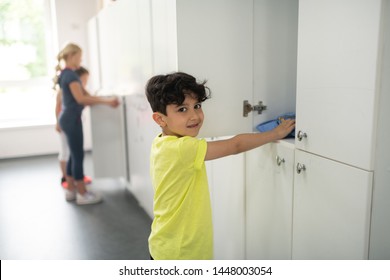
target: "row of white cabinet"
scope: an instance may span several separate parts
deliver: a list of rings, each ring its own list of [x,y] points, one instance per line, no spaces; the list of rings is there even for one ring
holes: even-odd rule
[[[284,140],[277,143],[271,143],[240,155],[218,161],[207,163],[213,204],[215,240],[215,258],[220,259],[368,259],[372,185],[373,173],[366,171],[295,149],[293,140]]]
[[[368,259],[373,173],[295,149],[294,140],[290,139],[268,144],[245,153],[213,161],[206,162],[213,212],[215,259]],[[148,157],[149,145],[141,145],[146,137],[152,139],[157,131],[150,127],[146,129],[146,112],[137,108],[136,96],[126,96],[121,103],[131,107],[128,111],[124,105],[118,111],[104,106],[94,106],[91,111],[94,152],[94,169],[96,177],[131,177],[129,189],[137,197],[149,198],[140,201],[145,210],[152,216],[152,188],[148,176]],[[132,131],[126,131],[125,127],[131,127]],[[127,152],[129,157],[123,157]]]

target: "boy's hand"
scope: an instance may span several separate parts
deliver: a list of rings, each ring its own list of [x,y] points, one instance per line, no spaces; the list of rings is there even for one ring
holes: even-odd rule
[[[286,137],[295,127],[295,119],[291,119],[287,120],[282,119],[280,125],[275,128],[274,128],[273,132],[274,131],[278,139],[282,139]]]

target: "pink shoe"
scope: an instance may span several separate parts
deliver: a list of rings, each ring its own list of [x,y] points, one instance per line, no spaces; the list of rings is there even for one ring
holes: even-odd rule
[[[91,177],[84,175],[84,178],[83,179],[85,184],[91,184],[92,182],[92,181]]]
[[[61,186],[65,189],[69,188],[68,187],[68,184],[65,178],[63,176],[61,179]]]

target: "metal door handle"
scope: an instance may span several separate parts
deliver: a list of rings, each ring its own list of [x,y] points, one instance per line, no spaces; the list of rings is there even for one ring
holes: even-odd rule
[[[299,131],[297,135],[298,140],[301,141],[302,141],[303,138],[307,138],[307,134],[305,132],[301,131]]]
[[[306,170],[306,168],[304,164],[298,163],[297,162],[296,170],[299,175],[301,172]]]
[[[276,156],[276,162],[279,167],[281,164],[285,162],[285,159],[278,156]]]

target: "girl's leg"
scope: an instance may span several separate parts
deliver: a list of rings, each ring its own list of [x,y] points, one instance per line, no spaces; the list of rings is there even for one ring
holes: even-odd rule
[[[68,174],[72,174],[77,191],[76,202],[78,204],[90,204],[97,203],[101,201],[101,197],[97,194],[93,192],[87,190],[84,181],[83,161],[84,157],[83,136],[83,132],[81,120],[73,127],[71,140],[69,136],[69,146],[71,154],[71,164],[67,166],[69,167]]]
[[[71,170],[72,161],[71,157],[70,157],[67,163],[66,172],[66,176],[65,176],[67,184],[67,188],[65,190],[65,197],[67,201],[71,201],[76,199],[76,188],[74,179],[70,170]]]
[[[75,181],[78,193],[83,195],[86,191],[85,184],[83,180],[84,176],[83,165],[84,156],[83,137],[83,133],[82,124],[80,120],[75,126],[72,134],[73,134],[71,141],[69,145],[71,152],[71,157],[72,163],[70,166],[71,170],[71,174],[72,174]]]
[[[60,149],[58,157],[59,161],[60,169],[62,174],[61,183],[63,187],[67,187],[66,176],[66,171],[67,161],[69,160],[70,154],[68,145],[65,133],[62,130],[59,134],[60,138]],[[65,179],[65,183],[64,181]]]

